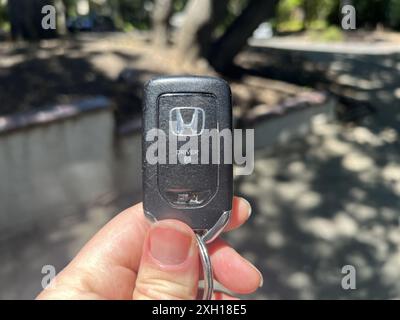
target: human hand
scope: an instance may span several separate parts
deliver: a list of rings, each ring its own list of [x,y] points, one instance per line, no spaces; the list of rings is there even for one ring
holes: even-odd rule
[[[144,216],[142,204],[138,204],[119,214],[101,229],[83,248],[64,270],[58,274],[51,286],[41,292],[37,299],[196,299],[198,286],[198,280],[202,277],[198,249],[194,233],[188,225],[176,220],[165,220],[152,224]],[[220,237],[208,246],[213,268],[215,279],[232,292],[239,294],[247,294],[255,291],[262,283],[261,273],[249,262],[242,257],[224,241]],[[250,205],[243,198],[234,197],[231,220],[224,231],[229,231],[238,228],[248,219],[251,211]],[[225,293],[214,293],[214,299],[234,299]]]

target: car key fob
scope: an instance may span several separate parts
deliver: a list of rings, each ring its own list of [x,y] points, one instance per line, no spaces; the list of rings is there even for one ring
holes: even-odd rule
[[[144,192],[143,203],[146,216],[153,221],[165,219],[177,219],[187,224],[201,236],[203,242],[209,243],[216,237],[228,222],[231,214],[233,191],[232,142],[232,116],[231,93],[229,86],[224,80],[212,77],[180,76],[156,78],[146,84],[144,92],[143,121],[143,188]]]

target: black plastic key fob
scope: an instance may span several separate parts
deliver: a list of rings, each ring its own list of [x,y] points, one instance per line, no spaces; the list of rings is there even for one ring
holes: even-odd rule
[[[144,198],[143,203],[146,216],[151,220],[176,219],[184,222],[204,237],[206,243],[212,241],[229,221],[232,204],[233,188],[232,153],[232,117],[231,94],[229,86],[224,80],[210,77],[181,76],[183,77],[165,77],[152,80],[146,84],[144,93],[143,120],[143,182]]]

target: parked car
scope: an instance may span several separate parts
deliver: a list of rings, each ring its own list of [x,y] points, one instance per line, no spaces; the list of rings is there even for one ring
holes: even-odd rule
[[[115,25],[111,17],[107,16],[95,15],[87,15],[83,16],[80,16],[67,19],[67,27],[70,32],[100,32],[115,31],[116,29]]]

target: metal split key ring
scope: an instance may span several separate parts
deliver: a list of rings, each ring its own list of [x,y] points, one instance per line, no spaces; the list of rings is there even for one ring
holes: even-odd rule
[[[205,242],[202,237],[198,234],[196,234],[196,238],[198,245],[199,248],[200,258],[202,264],[204,277],[204,284],[202,300],[211,300],[213,293],[214,288],[213,277],[213,272],[210,258]]]

